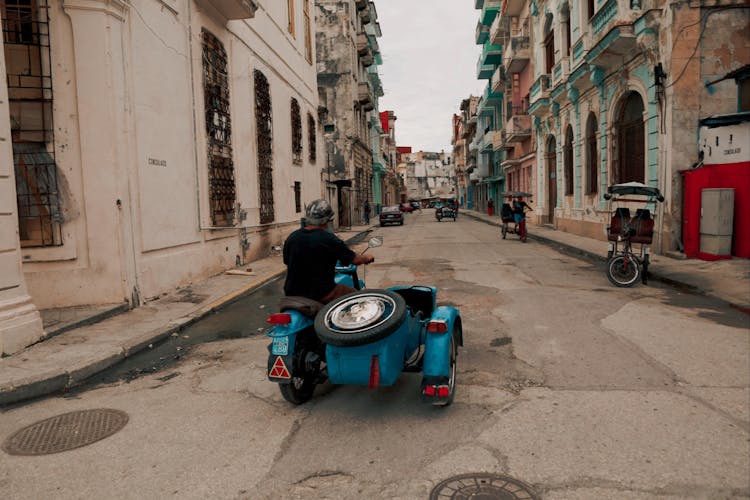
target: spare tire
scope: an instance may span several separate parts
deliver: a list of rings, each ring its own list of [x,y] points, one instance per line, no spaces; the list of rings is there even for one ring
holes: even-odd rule
[[[314,327],[319,339],[326,344],[344,347],[364,345],[380,340],[395,332],[405,319],[407,312],[406,302],[402,296],[394,292],[387,290],[368,289],[351,293],[336,299],[323,307],[315,318]]]

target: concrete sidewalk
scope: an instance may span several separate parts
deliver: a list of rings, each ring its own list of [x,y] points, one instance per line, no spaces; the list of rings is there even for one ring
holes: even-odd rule
[[[0,406],[67,389],[183,329],[221,307],[236,300],[282,275],[286,271],[279,253],[182,288],[129,311],[120,304],[107,306],[81,307],[41,311],[49,325],[45,328],[47,339],[6,358],[0,359]],[[337,231],[337,236],[351,243],[368,233],[372,226],[357,226]]]
[[[710,262],[696,259],[684,259],[652,254],[649,269],[649,278],[690,290],[691,292],[717,298],[740,310],[750,313],[750,260],[738,258]],[[528,239],[541,242],[570,253],[578,254],[596,261],[606,261],[608,242],[556,230],[550,227],[528,224]],[[499,227],[503,224],[498,215],[491,216],[471,210],[464,210],[460,213]],[[508,243],[518,243],[516,235],[508,235]]]

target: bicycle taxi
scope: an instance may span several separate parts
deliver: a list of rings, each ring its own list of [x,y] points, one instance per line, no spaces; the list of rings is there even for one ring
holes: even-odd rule
[[[647,284],[650,255],[650,246],[653,240],[654,220],[655,215],[651,211],[656,209],[658,202],[663,202],[664,198],[659,189],[637,182],[610,185],[604,197],[612,214],[610,223],[607,227],[607,235],[609,242],[607,258],[607,276],[611,283],[620,287],[629,287],[634,285],[640,276],[643,284]],[[635,213],[631,215],[631,207],[622,205],[636,205]],[[637,252],[633,247],[638,244]]]
[[[525,218],[525,210],[530,207],[525,203],[524,198],[529,198],[533,196],[532,194],[519,191],[506,191],[502,196],[508,200],[502,204],[500,213],[502,224],[502,238],[505,239],[507,234],[517,234],[522,242],[526,242],[527,234]],[[519,215],[513,206],[513,200],[517,200],[521,205],[522,212],[517,220],[516,215]]]

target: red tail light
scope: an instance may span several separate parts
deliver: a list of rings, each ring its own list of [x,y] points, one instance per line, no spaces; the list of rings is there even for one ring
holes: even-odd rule
[[[440,397],[448,397],[449,395],[449,387],[447,386],[439,386],[437,391],[437,395]]]
[[[423,391],[423,394],[427,396],[435,396],[436,392],[436,387],[432,385],[426,385]]]
[[[445,333],[448,329],[446,321],[430,321],[427,327],[427,331],[433,333]]]
[[[379,369],[379,360],[377,355],[373,355],[371,359],[370,377],[369,378],[368,388],[372,389],[373,388],[378,387],[380,374]]]
[[[291,315],[288,313],[279,313],[270,315],[267,319],[267,322],[274,325],[288,325],[291,321]]]

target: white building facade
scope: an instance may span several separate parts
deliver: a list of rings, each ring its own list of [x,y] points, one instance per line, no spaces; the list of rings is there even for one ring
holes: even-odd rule
[[[166,291],[265,255],[299,224],[305,202],[321,196],[322,135],[318,125],[318,99],[315,62],[313,0],[33,0],[29,3],[1,1],[8,100],[0,108],[4,140],[2,153],[13,158],[11,173],[0,171],[5,209],[0,243],[8,256],[1,275],[20,285],[14,287],[20,309],[26,307],[24,285],[37,308],[128,302],[133,307]],[[9,299],[0,296],[0,339],[7,354],[40,338],[41,328],[25,334],[8,333],[3,305]],[[11,270],[22,261],[23,277]],[[6,196],[15,185],[15,196]]]

